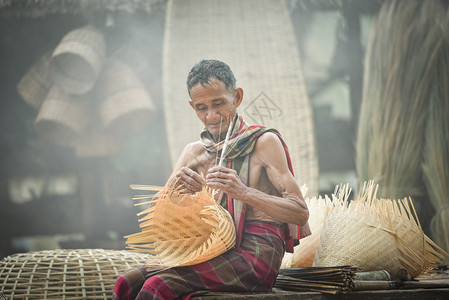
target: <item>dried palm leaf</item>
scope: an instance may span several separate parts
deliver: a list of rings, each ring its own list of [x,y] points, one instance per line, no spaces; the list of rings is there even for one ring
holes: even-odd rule
[[[430,229],[433,239],[447,251],[449,250],[449,167],[449,88],[447,84],[449,77],[447,70],[449,63],[447,53],[449,53],[449,43],[445,42],[441,50],[444,51],[440,56],[441,62],[435,70],[438,74],[433,91],[430,96],[430,100],[425,136],[423,171],[424,179],[429,196],[429,198],[435,209],[436,213],[432,219]],[[445,32],[447,38],[449,34]],[[449,263],[449,259],[444,262]]]
[[[436,77],[435,67],[440,63],[438,54],[445,38],[442,32],[447,28],[435,15],[448,10],[442,1],[385,1],[377,18],[373,25],[368,44],[365,63],[364,90],[357,140],[357,154],[356,163],[358,175],[361,181],[373,179],[380,184],[379,195],[386,198],[396,199],[410,196],[414,198],[426,196],[421,169],[425,137],[424,133],[426,125],[428,102]]]
[[[197,264],[211,259],[225,252],[234,246],[236,237],[234,224],[229,213],[215,201],[213,193],[209,188],[205,187],[201,191],[194,194],[181,193],[175,189],[170,179],[165,187],[149,202],[150,206],[144,211],[138,214],[144,216],[139,220],[142,231],[125,237],[131,250],[153,254],[155,258],[162,267],[184,266]],[[131,186],[138,190],[156,190],[158,187],[142,186]],[[138,199],[143,199],[147,196],[139,196]]]

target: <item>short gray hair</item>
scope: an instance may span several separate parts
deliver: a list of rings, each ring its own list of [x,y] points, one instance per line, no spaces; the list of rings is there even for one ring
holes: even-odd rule
[[[189,94],[192,87],[199,83],[203,86],[211,82],[209,81],[214,78],[223,82],[229,91],[234,91],[236,88],[236,80],[232,71],[229,66],[225,63],[221,61],[215,60],[203,60],[193,66],[189,73],[187,79],[187,86]]]

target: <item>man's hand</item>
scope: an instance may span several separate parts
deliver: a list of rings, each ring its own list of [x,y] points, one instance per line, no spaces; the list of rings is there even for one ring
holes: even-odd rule
[[[198,173],[187,167],[182,167],[175,175],[175,181],[176,179],[175,187],[179,187],[180,192],[195,193],[201,191],[204,184],[206,183],[204,179]]]
[[[210,168],[206,177],[206,182],[207,186],[213,189],[219,189],[225,193],[232,198],[239,199],[241,195],[246,193],[248,189],[241,181],[235,170],[219,166]]]

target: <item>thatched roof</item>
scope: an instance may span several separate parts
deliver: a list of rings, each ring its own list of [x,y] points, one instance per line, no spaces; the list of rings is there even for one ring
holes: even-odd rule
[[[113,12],[118,11],[133,12],[140,11],[149,12],[161,5],[165,5],[166,0],[0,0],[0,16],[13,17],[24,17],[33,18],[42,17],[53,14],[70,14],[74,15],[79,14],[87,14],[99,12]]]
[[[150,12],[164,6],[168,0],[0,0],[0,16],[13,17],[20,17],[35,18],[42,17],[53,14],[87,14],[99,12],[113,12],[117,11],[134,12],[139,11]],[[356,11],[363,12],[377,12],[381,4],[384,0],[286,0],[287,6],[291,9],[297,9],[305,11],[315,11],[338,10],[344,7],[350,7]]]
[[[305,11],[322,11],[339,10],[345,7],[351,7],[352,10],[360,12],[371,13],[376,12],[380,9],[381,3],[386,0],[285,0],[290,8],[291,9],[297,9]]]

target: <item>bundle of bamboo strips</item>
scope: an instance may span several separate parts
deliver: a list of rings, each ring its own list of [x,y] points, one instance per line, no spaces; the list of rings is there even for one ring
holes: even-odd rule
[[[315,267],[293,268],[289,268],[281,269],[277,278],[275,285],[275,287],[286,290],[299,291],[315,291],[332,294],[345,293],[352,291],[354,288],[354,276],[357,269],[355,267],[347,266],[337,266],[335,267]]]
[[[175,188],[172,176],[162,190],[158,187],[134,185],[130,186],[135,190],[160,191],[152,200],[137,205],[150,204],[148,208],[137,215],[145,215],[140,219],[142,231],[125,237],[131,250],[153,254],[158,266],[165,267],[183,266],[197,264],[211,259],[230,249],[234,246],[236,238],[234,224],[229,213],[215,201],[212,191],[206,187],[194,194],[181,193]],[[150,198],[146,195],[135,197],[135,199],[141,199]],[[150,265],[155,266],[154,261]]]
[[[397,278],[399,269],[406,268],[412,277],[416,277],[425,271],[430,269],[443,258],[448,255],[423,233],[410,198],[396,201],[377,198],[377,187],[372,181],[364,184],[358,196],[354,201],[348,202],[347,198],[342,201],[334,201],[334,206],[325,221],[315,256],[313,265],[321,267],[340,265],[351,265],[356,266],[362,271],[387,270],[393,278]]]

